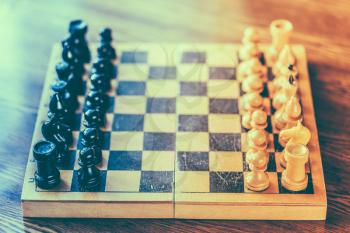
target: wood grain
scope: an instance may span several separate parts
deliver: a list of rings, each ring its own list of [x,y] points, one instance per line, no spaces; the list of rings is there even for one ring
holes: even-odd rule
[[[0,228],[5,231],[88,232],[98,231],[102,232],[115,231],[137,232],[146,231],[176,231],[180,232],[199,231],[215,232],[232,231],[240,232],[245,231],[344,231],[350,227],[350,178],[349,136],[350,132],[350,81],[349,76],[350,54],[349,32],[350,20],[350,2],[343,0],[333,1],[329,0],[319,1],[296,0],[292,1],[255,1],[251,0],[223,1],[188,1],[184,0],[172,1],[153,0],[149,1],[79,1],[75,0],[45,1],[1,0],[0,5],[0,52],[1,83],[0,88],[0,127],[3,131],[0,135]],[[305,44],[307,50],[313,95],[320,140],[328,196],[328,213],[326,221],[291,222],[287,221],[239,221],[155,220],[123,220],[39,219],[33,220],[23,219],[21,215],[20,196],[25,166],[32,136],[39,101],[52,44],[62,39],[66,32],[68,21],[75,18],[84,18],[90,25],[89,40],[96,41],[98,30],[103,26],[110,26],[115,32],[115,36],[118,41],[181,42],[239,42],[244,28],[249,25],[254,25],[261,29],[265,29],[273,18],[287,18],[294,23],[295,31],[292,37],[293,42]],[[261,35],[264,40],[269,40],[269,34],[267,30]]]

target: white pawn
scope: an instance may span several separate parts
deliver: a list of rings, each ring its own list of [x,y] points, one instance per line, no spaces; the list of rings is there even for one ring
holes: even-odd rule
[[[269,158],[268,154],[266,150],[249,150],[246,155],[246,161],[249,165],[251,172],[248,172],[246,176],[245,177],[245,184],[248,189],[254,191],[262,191],[268,188],[269,186],[269,178],[266,172],[267,166]]]
[[[267,134],[265,130],[261,129],[251,129],[247,134],[247,146],[250,151],[251,149],[258,150],[263,150],[267,149],[269,142]]]
[[[262,78],[265,78],[267,73],[267,67],[263,66],[260,62],[258,58],[252,58],[250,59],[242,62],[238,65],[237,70],[237,77],[239,81],[243,81],[248,75],[255,74]]]
[[[261,110],[255,110],[253,113],[249,112],[245,113],[242,117],[242,124],[244,128],[249,129],[253,128],[256,129],[265,129],[267,126],[267,114],[265,111]]]
[[[263,91],[264,87],[263,81],[258,75],[254,74],[247,76],[242,82],[242,90],[245,92],[255,92],[260,93]]]
[[[259,35],[256,29],[251,27],[247,27],[249,28],[245,29],[242,41],[243,46],[240,48],[238,53],[240,61],[245,61],[247,60],[255,57],[259,57],[261,54],[261,53],[258,47],[258,44],[260,40],[259,37]]]
[[[252,93],[248,93],[244,94],[240,100],[240,108],[241,108],[243,112],[252,112],[256,110],[261,109],[263,108],[263,104],[264,102],[263,98],[260,94],[255,92],[250,92]]]

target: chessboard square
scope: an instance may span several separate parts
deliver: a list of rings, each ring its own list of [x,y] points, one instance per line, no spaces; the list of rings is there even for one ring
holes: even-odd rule
[[[193,132],[198,131],[207,132],[208,130],[208,116],[206,115],[179,115],[178,130],[181,131],[189,131]]]
[[[173,151],[143,151],[142,158],[142,171],[174,171],[175,152]]]
[[[103,150],[109,150],[110,146],[111,137],[111,133],[109,132],[104,132],[102,131],[101,135],[101,139],[102,143],[101,148]]]
[[[272,125],[271,116],[267,116],[267,128],[265,129],[269,134],[273,133],[272,130]]]
[[[131,64],[119,64],[118,69],[118,80],[135,81],[143,81],[147,80],[148,76],[148,65],[143,65],[137,64],[139,65]]]
[[[146,105],[146,97],[144,96],[117,96],[115,102],[115,113],[137,114],[143,114],[145,113]]]
[[[97,189],[93,191],[88,191],[91,192],[105,192],[106,182],[106,175],[107,171],[105,171],[101,170],[100,173],[100,178],[99,176],[100,183]],[[82,192],[80,188],[80,185],[78,181],[78,170],[74,170],[72,179],[71,188],[70,192]]]
[[[72,128],[72,131],[80,131],[81,125],[82,114],[80,113],[75,113],[74,116]]]
[[[241,134],[237,133],[210,133],[210,150],[213,151],[241,151]]]
[[[238,100],[236,99],[210,99],[210,113],[219,113],[234,114],[238,114],[239,112],[238,104]]]
[[[117,95],[145,95],[145,86],[146,86],[145,82],[129,81],[120,81],[119,83],[118,81],[117,91]]]
[[[107,97],[109,98],[108,103],[109,101],[109,104],[106,112],[109,113],[113,113],[114,111],[115,97],[114,95],[112,96]]]
[[[242,193],[244,190],[244,181],[243,172],[210,172],[210,192],[225,193]]]
[[[208,98],[206,97],[201,97],[197,96],[197,97],[184,96],[180,96],[177,100],[177,113],[180,114],[194,114],[192,115],[199,114],[208,114]]]
[[[138,151],[142,151],[143,149],[143,133],[141,132],[112,132],[111,135],[111,142],[110,149],[113,150],[119,150]]]
[[[270,117],[271,113],[271,102],[269,98],[263,98],[263,101],[264,111],[266,111],[267,115],[269,115]]]
[[[276,172],[267,172],[267,174],[269,178],[269,187],[265,190],[258,192],[258,193],[267,194],[279,194],[278,177]],[[257,193],[257,192],[256,191],[252,191],[248,189],[246,185],[244,185],[244,193]],[[249,173],[250,172],[244,172],[244,177],[246,177]]]
[[[236,78],[235,74],[236,74],[235,68],[229,67],[209,67],[209,79],[220,79],[231,80],[235,80]]]
[[[145,115],[144,124],[144,131],[147,132],[176,132],[176,127],[177,119],[176,114],[161,114],[153,113],[151,114],[147,114]]]
[[[269,162],[268,162],[266,171],[269,172],[276,172],[276,164],[275,157],[275,153],[269,153]]]
[[[209,151],[209,134],[205,132],[178,132],[176,136],[176,150],[179,151],[201,151],[206,152],[204,151]]]
[[[141,171],[108,171],[107,174],[106,187],[106,191],[109,192],[137,192],[139,191],[141,175]]]
[[[232,171],[238,172],[242,172],[243,170],[243,159],[242,152],[226,152],[218,151],[216,152],[209,152],[209,170],[212,171],[227,171],[234,172]]]
[[[269,96],[268,84],[265,82],[263,87],[264,87],[262,92],[261,95],[263,97],[268,98]]]
[[[79,131],[74,131],[72,132],[73,134],[73,140],[72,144],[69,149],[70,150],[76,150],[78,146],[79,141],[80,133]]]
[[[146,95],[149,97],[176,97],[178,93],[178,83],[174,80],[150,80],[147,82]]]
[[[104,126],[102,127],[101,128],[102,131],[112,131],[113,124],[114,120],[114,113],[106,113],[106,117],[105,119],[106,121]]]
[[[209,114],[208,120],[209,128],[209,132],[214,133],[239,133],[241,132],[241,128],[240,115],[236,114]]]
[[[120,61],[122,64],[125,63],[147,63],[147,57],[148,55],[146,51],[123,51],[121,55],[121,57]]]
[[[140,151],[111,151],[109,157],[108,166],[108,170],[141,170],[141,162],[142,152]]]
[[[181,82],[180,85],[180,95],[183,96],[207,96],[207,83],[205,82]]]
[[[225,45],[221,45],[217,46],[216,44],[216,46],[212,48],[207,51],[207,64],[214,67],[218,67],[222,66],[224,67],[228,67],[228,68],[237,66],[237,54],[236,49],[234,46],[230,45],[229,46]]]
[[[109,150],[102,150],[102,160],[96,167],[101,170],[107,170],[108,166],[109,157],[110,153]]]
[[[147,103],[146,112],[149,113],[175,113],[176,111],[176,98],[149,98],[147,99]]]
[[[175,133],[158,133],[145,132],[144,135],[144,142],[143,146],[144,150],[167,151],[171,151],[175,149]]]
[[[165,79],[167,80],[172,79],[176,79],[177,75],[176,68],[176,66],[150,66],[149,71],[149,79]]]
[[[209,76],[208,73],[208,68],[206,65],[202,64],[182,64],[178,65],[177,79],[180,81],[189,82],[205,82],[207,81]]]
[[[184,171],[209,171],[209,159],[208,152],[177,152],[177,161],[176,159],[177,165],[177,170]]]
[[[276,152],[274,153],[275,155],[276,171],[279,173],[282,173],[283,172],[285,168],[281,165],[281,162],[280,162],[283,156],[284,156],[282,152]]]
[[[143,131],[144,125],[144,115],[126,114],[115,114],[112,129],[114,131]]]
[[[209,191],[209,172],[207,171],[176,171],[175,174],[175,191],[181,193],[190,193],[199,192],[208,193]]]
[[[209,80],[207,84],[208,92],[208,96],[212,98],[238,98],[240,93],[239,90],[239,84],[237,81],[233,80]]]
[[[193,51],[187,51],[182,54],[182,58],[181,61],[183,63],[206,63],[206,54],[205,52]]]
[[[164,192],[168,193],[172,192],[173,189],[174,173],[173,171],[142,171],[141,174],[141,179],[139,192]]]
[[[273,139],[272,137],[273,142],[273,146],[275,151],[278,152],[282,152],[284,148],[283,147],[279,142],[278,137],[280,136],[277,134],[273,134]]]
[[[75,163],[77,155],[77,151],[75,150],[69,150],[67,154],[67,158],[63,165],[58,167],[61,170],[73,170],[74,168]]]

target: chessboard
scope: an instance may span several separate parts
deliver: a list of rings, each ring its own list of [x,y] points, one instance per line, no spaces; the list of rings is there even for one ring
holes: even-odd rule
[[[306,169],[309,175],[308,187],[302,192],[291,192],[283,188],[281,184],[282,166],[278,163],[283,148],[278,144],[278,132],[270,119],[273,112],[269,88],[273,75],[270,71],[263,92],[265,107],[268,111],[268,130],[270,141],[268,149],[270,158],[267,170],[270,182],[269,188],[261,192],[253,192],[244,187],[244,178],[249,169],[245,161],[247,131],[241,125],[241,111],[239,107],[240,98],[243,94],[240,83],[236,77],[236,68],[239,62],[237,55],[239,44],[200,43],[175,44],[167,43],[119,43],[114,45],[119,56],[116,66],[118,73],[117,78],[112,80],[112,90],[108,93],[110,104],[107,114],[106,126],[102,128],[104,141],[103,150],[103,161],[98,167],[101,171],[101,187],[95,192],[80,192],[77,180],[78,152],[81,148],[80,142],[82,126],[82,107],[84,103],[84,92],[79,97],[81,106],[76,112],[76,123],[73,130],[74,142],[70,150],[70,159],[66,166],[60,168],[61,184],[54,189],[44,190],[37,187],[34,181],[35,163],[32,152],[30,152],[24,180],[22,196],[23,215],[27,217],[147,218],[231,219],[261,219],[308,220],[326,219],[326,193],[317,131],[305,50],[302,45],[290,45],[297,60],[299,91],[302,107],[304,123],[311,131],[312,137],[309,144],[310,158]],[[50,86],[55,78],[55,64],[60,61],[61,49],[58,44],[53,50],[50,61],[33,137],[33,144],[42,138],[40,126],[46,120],[51,91]],[[91,51],[96,52],[96,44],[90,44]],[[88,90],[88,75],[84,76]]]

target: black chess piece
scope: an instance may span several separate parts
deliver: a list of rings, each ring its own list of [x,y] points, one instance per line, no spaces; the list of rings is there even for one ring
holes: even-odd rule
[[[92,65],[91,71],[92,75],[93,73],[104,74],[108,79],[112,79],[116,77],[116,71],[115,67],[112,62],[108,59],[104,58],[98,58]]]
[[[105,124],[105,119],[104,114],[103,114],[97,109],[90,109],[84,112],[84,120],[83,125],[87,128],[96,128],[103,127]]]
[[[61,80],[67,82],[67,89],[73,97],[78,95],[81,94],[84,87],[84,83],[82,78],[85,72],[84,66],[78,65],[71,65],[64,61],[57,63],[56,66],[56,71],[58,80]]]
[[[100,33],[101,41],[100,39],[100,44],[97,50],[98,56],[98,57],[103,58],[110,60],[115,60],[117,57],[116,52],[111,43],[113,39],[112,36],[112,32],[110,28],[104,28]]]
[[[64,138],[57,138],[55,143],[57,150],[57,152],[56,163],[58,167],[62,167],[66,165],[68,161],[69,155],[68,150],[69,152],[69,147],[67,143],[62,139]]]
[[[54,93],[50,100],[49,106],[49,110],[48,115],[49,119],[53,118],[54,117],[61,122],[70,126],[72,126],[74,122],[74,117],[72,112],[70,111],[69,110],[67,106],[68,103],[65,103],[62,99],[62,98],[58,93]]]
[[[91,59],[91,56],[86,38],[85,37],[88,30],[88,26],[87,25],[84,21],[80,20],[74,20],[70,22],[69,27],[69,32],[70,34],[67,41],[70,45],[75,47],[76,49],[77,47],[77,54],[80,60],[84,63],[89,63]]]
[[[54,143],[45,140],[41,140],[34,145],[33,150],[33,155],[37,163],[37,170],[34,175],[34,178],[37,186],[43,189],[50,189],[56,187],[60,182],[60,173],[56,166],[57,151]]]
[[[94,73],[93,73],[90,78],[91,84],[91,89],[95,91],[103,92],[107,92],[111,89],[111,85],[110,81],[104,74]]]
[[[101,113],[101,114],[105,114],[108,107],[108,96],[105,94],[101,92],[95,90],[91,90],[87,96],[86,99],[85,104],[84,111],[86,111],[89,109],[99,109]]]
[[[68,78],[68,77],[71,73],[71,70],[70,65],[66,62],[62,61],[62,62],[57,63],[55,67],[56,72],[59,80],[62,80],[67,82]]]
[[[85,128],[82,133],[82,136],[81,143],[83,146],[84,147],[89,147],[93,149],[95,153],[95,156],[96,160],[94,160],[99,162],[102,161],[102,151],[101,147],[102,143],[101,132],[98,128]]]
[[[51,118],[50,118],[42,124],[41,131],[45,139],[50,141],[56,144],[56,146],[60,142],[64,142],[68,147],[72,144],[73,140],[73,136],[71,127],[70,126],[59,121],[59,118],[55,115],[53,114]]]
[[[100,170],[96,168],[95,161],[94,150],[90,148],[86,147],[88,148],[84,148],[80,151],[79,158],[79,164],[81,167],[78,171],[78,179],[79,187],[81,191],[95,191],[99,188],[100,184]]]
[[[68,88],[68,86],[67,82],[60,80],[53,83],[51,89],[61,97],[62,101],[64,101],[71,112],[75,112],[75,110],[79,107],[79,103],[77,97],[77,95],[72,95],[72,94]]]

